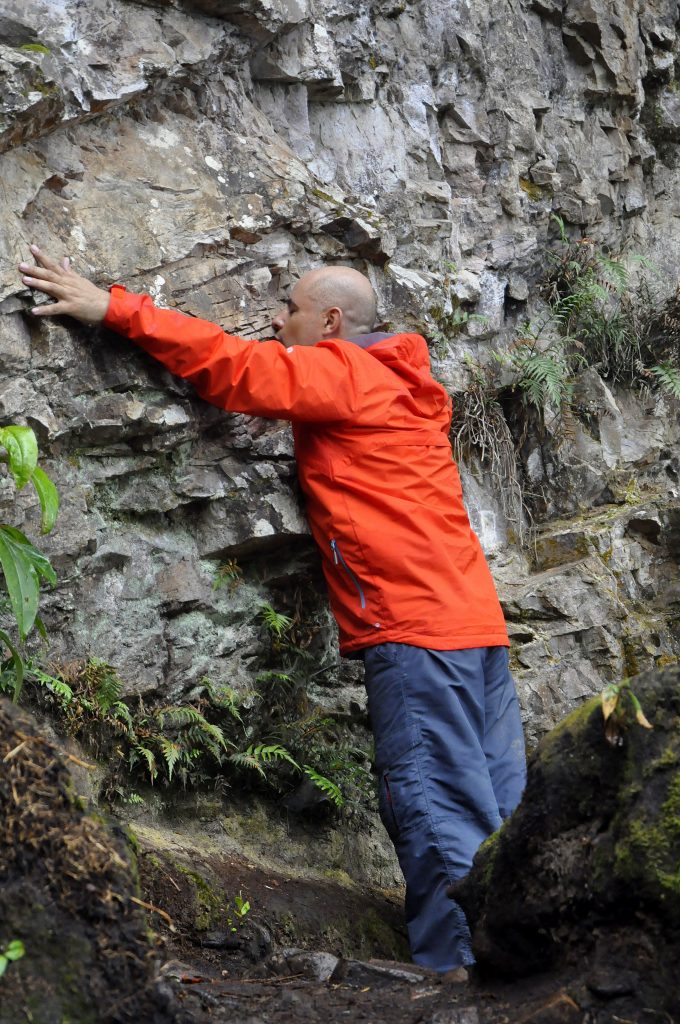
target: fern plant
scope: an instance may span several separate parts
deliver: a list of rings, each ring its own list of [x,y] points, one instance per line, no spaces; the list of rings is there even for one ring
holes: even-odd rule
[[[560,218],[553,218],[558,224],[562,249],[548,254],[549,268],[540,289],[548,304],[548,316],[568,344],[566,352],[575,370],[584,364],[592,366],[606,379],[641,390],[654,385],[671,397],[678,398],[678,374],[680,370],[680,291],[661,301],[656,295],[648,277],[641,276],[637,284],[633,283],[629,267],[634,264],[646,270],[652,278],[658,273],[650,261],[638,255],[630,256],[626,262],[599,249],[592,239],[584,238],[570,242]]]
[[[260,615],[268,631],[276,642],[281,642],[287,632],[292,624],[292,619],[288,616],[278,612],[268,603],[264,603],[260,609]]]

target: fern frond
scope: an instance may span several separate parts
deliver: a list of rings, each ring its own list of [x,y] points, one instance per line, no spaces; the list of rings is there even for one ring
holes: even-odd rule
[[[116,701],[109,710],[109,713],[112,718],[123,723],[127,728],[129,734],[134,736],[134,724],[131,712],[127,704],[122,701]]]
[[[26,675],[48,690],[56,695],[62,705],[67,704],[73,700],[73,689],[64,681],[45,672],[32,663],[28,663]]]
[[[162,752],[168,773],[168,779],[172,780],[173,771],[175,766],[182,756],[182,750],[178,743],[174,742],[163,736],[158,736],[157,742]]]
[[[304,774],[339,808],[343,806],[344,800],[341,791],[337,785],[327,778],[317,772],[308,765],[304,765]]]
[[[191,724],[203,722],[205,717],[196,709],[189,705],[165,707],[157,710],[154,715],[156,721],[159,729],[165,728],[166,721],[172,725],[180,728]]]
[[[257,745],[251,745],[244,751],[231,754],[229,760],[242,767],[252,768],[257,770],[264,778],[266,774],[263,766],[269,764],[273,761],[285,761],[299,771],[300,767],[286,748],[278,744],[261,744]]]
[[[680,368],[667,363],[650,367],[649,370],[657,379],[660,389],[664,391],[676,399],[680,401]]]
[[[101,660],[92,658],[88,666],[88,673],[93,679],[93,690],[96,703],[102,713],[108,712],[111,706],[120,699],[123,688],[123,684],[113,667]]]
[[[264,603],[260,609],[260,615],[270,633],[280,640],[292,624],[292,618],[276,611],[269,603]]]
[[[130,753],[131,765],[141,760],[145,761],[152,783],[158,775],[158,769],[156,759],[152,750],[140,744],[135,744]]]
[[[274,670],[268,670],[258,674],[256,681],[258,683],[263,683],[276,680],[277,681],[285,682],[289,683],[293,681],[292,676],[285,672]]]
[[[600,253],[596,256],[597,262],[605,277],[614,287],[617,292],[621,292],[625,291],[629,283],[629,274],[628,270],[624,264],[617,260]]]
[[[258,758],[251,753],[251,747],[247,750],[242,752],[236,752],[229,755],[229,761],[240,768],[255,770],[259,773],[262,778],[266,778],[266,773]]]
[[[213,706],[225,710],[234,718],[241,722],[243,721],[240,711],[240,707],[246,697],[251,696],[250,692],[244,695],[230,687],[226,686],[215,687],[211,685],[208,688],[208,695]]]

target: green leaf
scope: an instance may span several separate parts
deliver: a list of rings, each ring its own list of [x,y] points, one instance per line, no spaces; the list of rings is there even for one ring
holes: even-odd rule
[[[39,595],[40,577],[47,579],[51,584],[56,584],[56,576],[48,560],[39,552],[33,546],[26,536],[14,527],[4,525],[0,527],[0,566],[4,574],[12,608],[22,641],[33,626],[37,613]]]
[[[8,635],[4,630],[0,630],[0,640],[7,646],[10,651],[15,678],[12,701],[16,704],[23,685],[24,677],[25,664],[21,656]]]
[[[19,940],[13,940],[0,956],[0,977],[3,976],[10,962],[17,960],[24,956],[25,950],[23,943]]]
[[[21,489],[30,479],[37,465],[38,451],[37,441],[33,429],[23,426],[12,425],[0,429],[0,443],[8,452],[8,467],[17,487]]]
[[[31,481],[35,488],[40,502],[42,514],[41,523],[41,532],[45,534],[51,531],[55,523],[59,507],[59,497],[57,488],[45,472],[39,467],[35,467],[31,476]]]
[[[304,772],[307,776],[338,808],[342,807],[344,803],[344,799],[338,786],[326,777],[321,775],[308,765],[304,765]]]
[[[44,641],[48,640],[46,628],[42,619],[38,614],[34,621],[34,626]]]

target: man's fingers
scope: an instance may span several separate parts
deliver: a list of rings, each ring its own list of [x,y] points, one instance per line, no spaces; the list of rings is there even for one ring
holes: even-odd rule
[[[37,263],[49,270],[58,272],[61,269],[58,262],[45,254],[35,245],[31,245],[30,250]]]
[[[68,312],[63,308],[64,304],[60,302],[58,302],[45,306],[34,307],[31,311],[34,316],[52,316],[61,315]]]
[[[64,289],[59,283],[27,276],[23,276],[22,281],[26,286],[60,298],[64,298]]]
[[[43,280],[52,281],[63,279],[63,269],[59,275],[53,271],[36,266],[23,263],[19,265],[21,271],[35,278],[39,278]]]

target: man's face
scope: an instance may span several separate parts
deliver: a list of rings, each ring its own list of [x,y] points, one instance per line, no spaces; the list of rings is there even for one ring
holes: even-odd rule
[[[327,325],[323,309],[309,297],[303,278],[294,287],[287,302],[272,320],[272,326],[276,337],[286,346],[293,345],[310,346],[321,340],[325,336]]]

